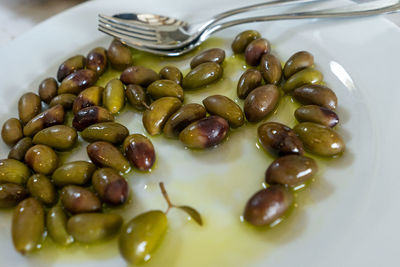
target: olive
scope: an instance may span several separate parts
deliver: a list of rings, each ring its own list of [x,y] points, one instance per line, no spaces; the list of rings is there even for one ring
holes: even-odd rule
[[[206,110],[202,105],[194,103],[184,105],[180,108],[173,114],[170,117],[165,124],[164,129],[163,127],[163,132],[166,137],[173,138],[177,138],[180,132],[190,124],[203,118],[206,117]]]
[[[287,126],[277,122],[268,122],[263,124],[258,127],[258,134],[260,142],[265,149],[272,154],[276,156],[281,156],[291,154],[297,154],[301,155],[304,154],[304,150],[303,145],[301,141],[297,136],[295,132]]]
[[[130,169],[129,163],[117,148],[111,144],[107,142],[101,141],[97,141],[87,146],[87,152],[89,157],[93,163],[101,167],[110,167],[124,173],[128,172]]]
[[[173,66],[166,66],[159,71],[159,75],[161,79],[164,79],[173,81],[180,85],[181,85],[182,80],[183,76],[181,72],[177,67]]]
[[[61,94],[56,96],[50,101],[49,106],[50,107],[51,107],[58,105],[62,105],[66,111],[72,108],[73,106],[73,104],[77,96],[73,94],[65,93],[67,94]]]
[[[76,130],[71,127],[64,125],[56,125],[44,129],[40,131],[34,136],[33,141],[34,144],[41,144],[49,146],[57,150],[66,150],[70,149],[75,145],[77,138],[77,134]]]
[[[254,69],[247,69],[241,76],[238,83],[237,88],[237,94],[239,98],[244,99],[245,99],[250,92],[261,85],[262,80],[262,76],[260,72],[258,70]]]
[[[159,75],[154,71],[151,69],[141,66],[132,66],[127,68],[121,73],[120,80],[125,84],[135,84],[147,87],[150,84],[155,81],[159,79]]]
[[[109,204],[116,205],[120,205],[126,202],[128,198],[128,184],[124,177],[123,177],[114,170],[110,168],[102,168],[95,171],[92,177],[92,183],[95,190],[101,199],[105,202]]]
[[[74,242],[74,238],[68,233],[67,228],[67,216],[61,206],[53,206],[48,212],[46,216],[46,225],[49,236],[51,237],[53,241],[59,244],[66,246],[71,244]]]
[[[53,185],[49,179],[45,176],[41,174],[35,174],[28,179],[27,184],[27,188],[30,193],[32,197],[34,197],[43,203],[43,204],[48,205],[54,204],[57,200],[57,194],[55,189]]]
[[[166,215],[162,211],[154,210],[139,215],[131,220],[122,228],[119,240],[119,250],[125,260],[131,264],[140,264],[150,259],[151,254],[159,244],[166,232],[168,223]]]
[[[307,105],[305,106],[299,107],[295,112],[294,114],[296,119],[300,122],[312,122],[324,125],[330,127],[334,127],[339,122],[339,118],[337,114],[333,111],[327,108],[322,107],[315,105]]]
[[[4,122],[4,123],[2,127],[1,134],[3,140],[7,145],[11,146],[16,144],[19,140],[23,138],[23,135],[22,126],[19,120],[15,118],[11,118]]]
[[[291,56],[285,64],[283,71],[284,73],[285,78],[287,79],[297,72],[303,69],[308,68],[313,66],[314,62],[314,58],[312,54],[306,51],[299,51]]]
[[[32,136],[41,130],[45,128],[50,127],[54,125],[63,124],[64,120],[64,113],[65,115],[64,109],[62,105],[56,105],[39,114],[33,118],[24,126],[23,131],[24,135],[27,136]]]
[[[1,159],[0,162],[0,184],[5,183],[25,184],[31,174],[29,168],[23,163],[17,160],[13,159]]]
[[[251,66],[255,66],[259,65],[262,56],[269,53],[271,48],[269,43],[268,40],[267,40],[263,38],[259,38],[252,41],[248,44],[245,50],[245,60],[247,64]]]
[[[144,113],[142,118],[143,124],[145,128],[150,135],[155,135],[160,133],[166,122],[172,114],[180,108],[182,104],[178,98],[172,97],[164,97],[157,100],[151,104],[149,108]]]
[[[261,190],[254,194],[249,200],[246,205],[243,216],[246,221],[255,226],[265,226],[271,224],[285,213],[291,205],[293,201],[293,196],[291,192],[286,188],[280,185],[271,185],[273,186]]]
[[[57,74],[57,79],[60,83],[66,77],[72,73],[85,67],[85,57],[81,55],[77,55],[70,58],[69,58],[60,65]]]
[[[306,150],[312,153],[322,156],[334,156],[339,155],[344,152],[345,148],[345,144],[341,136],[331,128],[325,126],[310,122],[304,122],[299,124],[293,128],[294,131],[299,137],[303,143]]]
[[[41,112],[41,98],[37,95],[33,93],[29,92],[22,95],[19,100],[18,105],[18,109],[19,117],[23,125],[27,123],[34,117]]]
[[[58,89],[58,94],[66,94],[64,93],[76,94],[80,93],[83,90],[95,84],[97,80],[97,76],[95,72],[89,69],[82,69],[68,75],[68,76],[64,78],[60,85]]]
[[[135,85],[131,84],[127,85],[125,93],[129,103],[133,107],[138,110],[143,110],[147,108],[150,104],[150,99],[143,88],[139,85]]]
[[[100,106],[102,103],[102,97],[104,89],[103,87],[97,86],[92,86],[80,92],[73,102],[73,104],[72,109],[74,114],[75,114],[80,110],[87,107],[94,106]]]
[[[280,157],[271,163],[266,172],[265,179],[266,183],[271,184],[276,183],[293,187],[302,184],[314,176],[318,169],[316,162],[311,158],[303,156],[297,155],[289,155]]]
[[[222,77],[223,72],[223,68],[219,64],[212,62],[208,62],[200,64],[193,69],[183,78],[182,83],[182,87],[185,89],[196,89],[205,86],[214,82],[218,80]]]
[[[31,252],[36,249],[42,240],[45,229],[45,215],[44,210],[42,206],[39,201],[33,198],[27,198],[18,204],[18,205],[14,210],[12,221],[12,225],[11,229],[13,242],[15,248],[19,253],[24,254]]]
[[[53,183],[57,186],[63,186],[72,184],[75,185],[83,185],[87,183],[91,179],[92,175],[96,169],[95,165],[89,162],[85,161],[75,161],[69,162],[64,164],[55,170],[52,176]]]
[[[19,203],[28,196],[28,193],[23,186],[16,184],[11,183],[7,183],[5,184],[0,184],[0,208],[8,208],[16,206]]]
[[[244,105],[244,112],[246,117],[249,122],[257,122],[262,120],[268,116],[274,109],[278,103],[280,95],[278,88],[274,85],[269,84],[269,85],[260,86],[249,93],[245,100]]]
[[[289,78],[286,81],[282,88],[284,92],[289,92],[301,86],[309,84],[319,84],[323,81],[323,77],[322,73],[317,70],[310,68],[306,68],[294,74]]]
[[[103,93],[103,103],[104,107],[110,111],[110,113],[114,114],[119,112],[123,107],[125,103],[125,89],[123,83],[118,79],[111,79],[107,84]]]
[[[48,146],[44,145],[35,145],[28,150],[25,155],[25,161],[29,167],[33,169],[37,173],[43,174],[45,175],[52,174],[58,165],[58,157],[54,150]]]
[[[239,105],[237,105],[234,101],[227,97],[222,95],[212,95],[203,100],[203,103],[206,109],[210,114],[217,115],[225,119],[229,122],[230,126],[234,128],[242,126],[244,123],[244,116],[242,111]]]
[[[182,102],[184,99],[184,95],[182,87],[175,82],[170,80],[157,80],[149,85],[147,88],[147,92],[154,100],[164,97],[175,97],[181,100]]]
[[[14,159],[19,161],[23,161],[26,153],[27,152],[29,148],[33,146],[32,139],[33,138],[28,137],[24,137],[15,144],[9,152],[8,157],[10,159]]]
[[[231,45],[232,49],[235,54],[243,53],[248,45],[254,40],[255,40],[261,37],[261,35],[258,31],[252,30],[248,30],[242,32],[237,35]]]
[[[225,58],[225,51],[219,48],[213,48],[204,51],[197,55],[191,60],[190,65],[192,69],[201,64],[207,62],[214,62],[220,64],[222,64]]]
[[[109,142],[115,144],[122,143],[125,138],[129,135],[128,129],[123,125],[119,123],[113,122],[104,122],[100,123],[93,124],[89,126],[81,132],[81,137],[88,142],[103,141]]]
[[[104,48],[100,47],[96,47],[89,52],[86,58],[86,68],[92,70],[96,72],[98,76],[102,75],[105,71],[107,67],[107,52]]]
[[[335,93],[329,88],[321,85],[304,85],[304,86],[297,88],[292,91],[292,94],[295,99],[301,103],[306,105],[311,104],[321,106],[333,110],[335,110],[337,106],[337,97]]]
[[[282,75],[282,67],[279,59],[275,56],[271,54],[264,54],[261,59],[260,67],[262,75],[266,84],[272,84],[276,85],[280,82]]]
[[[91,213],[81,213],[83,214],[74,215],[68,220],[67,227],[68,232],[78,241],[84,243],[89,243],[101,241],[108,239],[116,235],[119,231],[123,222],[121,216],[117,214]]]
[[[187,147],[201,149],[211,147],[216,145],[222,142],[226,135],[229,129],[229,125],[227,121],[223,118],[218,116],[213,115],[202,119],[198,121],[194,122],[188,126],[179,134],[179,138]]]
[[[92,107],[87,107],[80,110],[76,113],[73,120],[72,125],[76,130],[81,131],[82,131],[89,126],[96,123],[107,122],[114,121],[114,118],[112,114],[106,109],[101,107],[95,106],[90,106]]]
[[[150,169],[153,165],[155,161],[155,152],[154,147],[151,141],[146,137],[140,134],[134,134],[129,136],[124,140],[123,147],[123,151],[125,152],[126,156],[130,162],[134,165],[134,167],[142,171],[146,171]]]
[[[52,99],[57,95],[58,85],[57,81],[53,78],[46,78],[40,83],[38,91],[40,97],[42,101],[48,104],[49,104]]]
[[[65,209],[74,214],[78,213],[95,212],[101,210],[101,203],[98,197],[94,193],[87,189],[79,186],[73,185],[69,185],[64,187],[61,191],[60,196],[61,201]]]
[[[131,49],[119,41],[114,39],[110,45],[107,51],[107,56],[113,68],[119,70],[123,70],[129,66],[131,66],[133,62],[132,59],[132,53]]]

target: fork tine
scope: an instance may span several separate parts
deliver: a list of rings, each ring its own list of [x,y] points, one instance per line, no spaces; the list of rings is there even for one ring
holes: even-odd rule
[[[106,24],[101,21],[99,21],[98,27],[101,28],[106,29],[111,32],[117,33],[123,36],[138,40],[138,42],[142,42],[155,43],[157,42],[157,40],[156,36],[149,36],[136,33],[132,31],[128,31],[124,29],[110,25],[111,24]]]
[[[98,14],[99,20],[101,19],[110,23],[116,24],[118,25],[122,25],[127,27],[132,28],[145,32],[153,33],[156,32],[156,28],[152,25],[151,25],[144,23],[132,21],[126,22],[126,20],[121,19],[104,15],[102,14]]]
[[[107,21],[104,21],[104,20],[100,18],[98,21],[100,23],[104,25],[107,25],[107,27],[118,29],[122,31],[126,31],[126,32],[134,34],[141,35],[151,38],[155,38],[156,36],[156,32],[142,31],[132,27],[128,27],[120,24]]]

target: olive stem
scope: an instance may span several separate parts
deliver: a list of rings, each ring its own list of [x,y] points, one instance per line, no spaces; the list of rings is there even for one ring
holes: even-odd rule
[[[147,102],[146,104],[143,100],[141,103],[145,108],[149,110],[150,108],[148,104],[147,106]]]
[[[160,182],[159,184],[162,194],[168,205],[168,207],[165,213],[166,214],[168,213],[171,208],[176,207],[170,200],[168,194],[166,190],[163,182]]]

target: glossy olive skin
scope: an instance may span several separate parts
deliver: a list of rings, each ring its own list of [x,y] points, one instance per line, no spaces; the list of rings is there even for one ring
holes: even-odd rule
[[[107,122],[114,121],[114,116],[106,109],[101,107],[95,106],[90,106],[92,107],[87,107],[80,110],[76,113],[73,120],[72,125],[76,130],[81,131],[82,131],[89,126],[96,123]]]
[[[297,72],[287,79],[285,83],[282,88],[284,92],[289,92],[297,88],[307,84],[319,84],[323,81],[323,77],[322,73],[317,70],[310,68],[306,68],[302,70]]]
[[[260,62],[263,55],[269,53],[271,49],[269,42],[265,39],[264,38],[261,38],[254,40],[248,44],[245,50],[245,60],[247,64],[251,66],[255,66],[259,65]]]
[[[305,106],[300,107],[295,111],[294,115],[296,119],[300,122],[312,122],[320,124],[329,127],[333,127],[339,123],[339,118],[337,114],[333,111],[327,108],[322,107],[315,105],[307,105]]]
[[[217,115],[223,118],[228,121],[230,126],[234,128],[241,127],[244,123],[244,115],[239,105],[237,105],[234,101],[227,97],[222,95],[213,95],[208,97],[202,101],[206,109],[210,114]]]
[[[218,116],[213,115],[192,123],[180,132],[179,137],[180,141],[188,148],[201,149],[212,147],[222,142],[226,136],[226,135],[229,130],[229,125],[227,121],[223,118]]]
[[[60,196],[61,201],[65,209],[73,214],[100,211],[101,209],[101,203],[98,197],[94,193],[87,189],[79,186],[73,185],[69,185],[64,187],[61,191]]]
[[[14,210],[12,221],[12,225],[11,229],[13,242],[15,248],[19,253],[24,254],[31,252],[36,249],[42,240],[45,229],[45,213],[43,208],[39,201],[33,198],[27,198],[18,204],[18,205]]]
[[[150,104],[150,99],[143,88],[139,85],[129,84],[131,85],[127,85],[125,92],[127,98],[130,105],[134,108],[140,111],[145,110]]]
[[[56,96],[50,101],[49,106],[50,107],[56,106],[57,105],[61,105],[63,106],[65,110],[70,110],[73,106],[73,104],[77,96],[73,94],[65,93],[67,94],[61,94]]]
[[[181,107],[182,103],[178,98],[172,97],[163,97],[153,102],[150,106],[150,108],[145,111],[142,118],[143,124],[147,132],[151,135],[155,135],[160,133],[165,124],[169,117]]]
[[[57,95],[58,85],[57,81],[53,78],[51,77],[45,79],[39,84],[38,93],[42,101],[48,104],[49,104],[52,99]]]
[[[271,54],[264,54],[261,59],[260,66],[260,70],[266,84],[271,84],[278,85],[282,77],[282,67],[279,59],[275,56]]]
[[[288,209],[292,204],[293,200],[293,196],[291,192],[286,188],[280,185],[273,185],[267,189],[263,189],[254,194],[249,200],[246,205],[243,216],[246,221],[251,224],[255,226],[265,226],[270,224],[283,215]]]
[[[133,64],[132,55],[131,49],[117,40],[113,40],[110,45],[107,51],[107,56],[109,61],[114,69],[121,70],[123,70]]]
[[[151,69],[141,66],[132,66],[127,68],[121,73],[120,80],[125,84],[135,84],[140,85],[146,87],[153,82],[159,79],[159,75],[154,71]]]
[[[25,184],[31,174],[29,168],[23,163],[17,160],[13,159],[1,159],[0,162],[0,184],[2,183],[6,183]]]
[[[56,169],[52,175],[53,182],[56,186],[75,185],[83,185],[87,183],[91,178],[93,174],[97,167],[92,163],[85,161],[72,161],[74,162],[69,162],[62,165]]]
[[[270,184],[274,184],[276,183],[293,187],[300,185],[304,183],[308,180],[314,176],[318,169],[316,162],[311,158],[303,156],[297,155],[289,155],[280,157],[271,163],[267,170],[265,175],[265,179],[266,183]]]
[[[167,230],[168,222],[166,215],[162,211],[154,210],[139,215],[131,220],[122,228],[119,239],[119,248],[120,252],[126,261],[131,264],[138,264],[143,263],[157,247],[161,241]]]
[[[110,168],[102,168],[95,171],[92,177],[92,183],[95,190],[101,199],[106,203],[113,205],[120,205],[126,202],[128,198],[128,184],[124,177],[123,177],[116,171]]]
[[[123,83],[118,79],[112,79],[112,80],[108,82],[103,93],[103,106],[110,111],[111,115],[119,112],[123,107],[125,103],[125,88]]]
[[[110,143],[101,141],[97,141],[87,146],[87,151],[88,155],[92,162],[98,166],[103,167],[109,167],[121,172],[124,173],[128,172],[130,169],[129,163],[117,148]]]
[[[19,100],[18,105],[18,109],[19,117],[21,121],[24,125],[27,123],[34,117],[41,112],[41,98],[37,95],[33,93],[29,92],[22,95]]]
[[[177,67],[173,66],[165,66],[159,71],[159,75],[161,79],[164,79],[173,81],[180,85],[181,85],[182,80],[183,76],[181,72]]]
[[[24,135],[27,136],[32,136],[41,130],[48,127],[55,125],[63,124],[64,122],[64,116],[65,114],[64,109],[62,105],[56,105],[39,114],[33,118],[24,126],[23,131]]]
[[[287,79],[297,72],[303,69],[308,68],[313,66],[314,62],[314,58],[312,54],[306,51],[299,51],[291,56],[285,64],[283,71],[285,78]]]
[[[96,72],[93,71],[88,69],[82,69],[72,73],[63,79],[58,89],[58,94],[66,94],[64,93],[76,94],[80,93],[83,90],[95,84],[97,80],[97,76]]]
[[[11,118],[4,122],[4,123],[2,127],[1,134],[1,136],[3,140],[7,145],[12,146],[16,144],[22,137],[23,139],[23,133],[22,126],[19,120],[15,118]]]
[[[252,30],[248,30],[242,32],[237,35],[232,43],[231,47],[234,53],[236,54],[243,53],[248,45],[254,40],[255,40],[261,37],[261,35],[258,31]]]
[[[213,48],[206,50],[197,55],[191,60],[190,65],[192,69],[201,64],[207,62],[214,62],[218,64],[222,64],[225,58],[225,51],[219,48]]]
[[[278,88],[274,85],[269,84],[269,85],[260,86],[249,93],[245,100],[244,105],[244,111],[246,118],[249,122],[257,122],[262,120],[268,116],[275,108],[278,103],[280,95]]]
[[[81,137],[88,142],[105,141],[113,144],[117,144],[122,143],[125,138],[129,135],[128,129],[123,125],[119,123],[113,122],[105,122],[101,123],[97,123],[91,125],[81,132]]]
[[[123,145],[123,150],[128,160],[132,163],[134,167],[142,171],[147,171],[151,169],[155,161],[156,157],[155,150],[153,145],[151,141],[146,137],[140,134],[132,134],[125,139]]]
[[[165,124],[163,131],[164,135],[169,138],[177,138],[180,132],[190,124],[203,118],[206,116],[206,111],[203,105],[193,103],[184,105],[180,108],[173,114],[170,117]]]
[[[11,183],[7,183],[5,184],[0,184],[0,208],[10,208],[15,206],[28,196],[28,193],[23,186]]]
[[[40,131],[34,136],[33,141],[34,144],[41,144],[49,146],[57,150],[67,150],[72,148],[76,143],[77,138],[77,134],[76,130],[68,126],[64,125],[56,125],[44,129]]]
[[[194,68],[183,78],[182,83],[182,87],[187,90],[200,88],[212,83],[218,80],[222,77],[223,71],[222,67],[218,64],[213,62],[207,62],[199,65]]]
[[[29,167],[33,169],[37,173],[47,175],[52,174],[57,167],[59,160],[57,155],[51,147],[44,145],[35,145],[28,150],[25,155],[25,161]]]
[[[325,126],[310,122],[304,122],[299,124],[293,128],[294,131],[299,137],[303,143],[306,150],[312,153],[317,155],[330,157],[339,155],[343,153],[345,149],[345,144],[341,136],[331,128]]]
[[[86,89],[79,93],[79,94],[75,99],[73,103],[72,110],[75,115],[79,110],[80,110],[87,107],[94,106],[100,106],[102,103],[102,99],[104,88],[99,86],[93,86]]]
[[[60,65],[57,72],[57,79],[60,83],[66,77],[72,73],[76,71],[84,68],[86,60],[84,56],[80,55],[77,55],[70,58],[69,58]]]
[[[182,101],[184,100],[184,93],[182,87],[175,82],[170,80],[157,80],[149,85],[147,88],[147,93],[155,100],[164,97],[175,97]]]
[[[275,156],[281,156],[290,154],[294,154],[303,155],[304,151],[303,145],[301,141],[297,136],[295,132],[287,126],[277,122],[268,122],[263,124],[258,127],[258,134],[259,140],[263,147],[267,151]]]
[[[67,216],[61,206],[53,206],[48,212],[46,216],[46,225],[48,233],[52,240],[57,243],[61,245],[66,246],[71,244],[74,242],[74,238],[68,233],[67,228]]]
[[[32,138],[28,137],[24,137],[15,144],[9,152],[8,157],[10,159],[14,159],[19,161],[23,161],[26,153],[29,149],[29,148],[33,146]]]
[[[292,91],[292,95],[296,100],[305,105],[311,104],[321,106],[333,110],[335,110],[337,106],[337,97],[335,93],[329,88],[325,86],[319,85],[304,85],[304,86],[297,88]]]
[[[89,52],[86,58],[86,68],[92,70],[96,72],[98,76],[102,75],[105,71],[107,67],[108,61],[107,56],[107,52],[104,48],[100,47],[96,47]]]
[[[43,203],[43,204],[48,205],[54,204],[57,200],[57,194],[55,189],[53,185],[49,179],[45,176],[41,174],[35,174],[30,177],[27,182],[27,188],[30,193],[31,196],[37,199]]]
[[[253,69],[247,69],[241,76],[238,83],[237,88],[237,94],[239,98],[244,99],[247,97],[250,92],[261,85],[262,79],[262,75],[259,70]]]

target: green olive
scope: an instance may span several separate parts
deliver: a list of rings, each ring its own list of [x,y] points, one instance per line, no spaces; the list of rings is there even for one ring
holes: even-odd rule
[[[268,85],[260,86],[249,93],[245,100],[244,105],[244,112],[246,117],[249,122],[257,122],[262,120],[266,118],[275,108],[278,103],[280,95],[279,90],[275,85],[270,84]]]
[[[214,82],[218,80],[222,77],[223,72],[223,68],[219,64],[212,62],[208,62],[200,64],[193,69],[183,78],[182,83],[182,87],[185,89],[196,89],[205,86]]]
[[[76,130],[71,127],[64,125],[56,125],[44,129],[40,131],[34,136],[33,141],[34,144],[41,144],[49,146],[57,150],[67,150],[72,148],[75,144],[77,140],[77,134]]]
[[[15,144],[9,152],[8,157],[10,159],[14,159],[19,161],[23,161],[26,153],[29,149],[29,148],[33,146],[32,139],[33,138],[28,137],[24,137]]]
[[[118,79],[111,79],[107,84],[103,93],[103,103],[104,107],[108,109],[112,114],[118,113],[123,107],[125,103],[125,91],[124,84]]]
[[[121,73],[120,80],[125,84],[135,84],[147,87],[150,84],[155,81],[159,79],[159,75],[154,71],[151,69],[141,66],[132,66],[127,68]]]
[[[107,52],[104,48],[100,47],[96,47],[89,52],[86,58],[86,68],[92,70],[96,72],[98,76],[102,75],[105,71],[107,67],[108,60],[107,59]]]
[[[3,140],[7,145],[12,146],[16,144],[19,140],[23,138],[23,135],[22,126],[19,120],[15,118],[11,118],[4,122],[4,123],[2,127],[1,134]]]
[[[319,84],[323,81],[323,77],[322,73],[317,70],[310,68],[306,68],[302,70],[297,72],[290,77],[285,83],[282,88],[284,92],[289,92],[301,86],[309,84]]]
[[[61,105],[63,106],[65,110],[70,110],[73,106],[73,104],[77,96],[73,94],[65,93],[67,94],[61,94],[56,96],[50,101],[49,106],[50,107],[56,106],[57,105]]]
[[[134,134],[129,136],[124,140],[123,147],[123,151],[125,152],[126,156],[130,162],[134,165],[134,167],[142,171],[146,171],[150,170],[153,165],[155,161],[155,152],[154,147],[151,141],[146,137],[140,134]]]
[[[37,173],[43,174],[45,175],[52,174],[57,167],[59,162],[58,157],[54,150],[48,146],[44,145],[35,145],[28,150],[25,155],[25,161],[29,167],[30,167]]]
[[[220,64],[222,64],[225,58],[225,51],[219,48],[213,48],[204,51],[197,55],[191,60],[190,65],[192,69],[201,64],[207,62],[214,62]]]
[[[123,70],[133,64],[132,56],[132,52],[131,49],[119,41],[117,40],[113,40],[109,47],[107,51],[107,56],[113,68],[119,70]]]
[[[79,93],[79,94],[75,99],[73,103],[72,109],[74,114],[75,114],[80,110],[87,107],[94,106],[100,106],[102,103],[102,97],[104,89],[103,87],[97,86],[93,86],[86,89]]]
[[[293,97],[298,101],[303,104],[307,105],[311,104],[321,106],[333,110],[335,110],[337,106],[337,97],[335,93],[329,88],[321,85],[304,85],[304,86],[294,89],[292,92]]]
[[[74,238],[68,233],[67,228],[67,216],[61,206],[53,206],[48,212],[46,216],[46,225],[48,233],[52,240],[58,244],[66,246],[71,244],[74,242]]]
[[[143,124],[145,128],[150,135],[155,135],[160,133],[166,122],[172,114],[180,108],[182,104],[178,98],[172,97],[164,97],[157,100],[151,104],[149,108],[144,113],[142,118]]]
[[[117,148],[110,143],[102,141],[97,141],[87,146],[87,152],[89,157],[93,163],[101,167],[109,167],[121,172],[124,173],[128,172],[130,169],[129,163],[121,153],[118,148]]]
[[[28,193],[23,186],[16,184],[11,183],[8,183],[4,184],[0,184],[0,208],[10,208],[15,206],[28,196]]]
[[[133,107],[138,110],[143,110],[147,108],[150,104],[150,99],[143,88],[139,85],[138,85],[131,84],[127,85],[125,93],[129,103]]]
[[[12,221],[12,230],[11,228],[13,242],[15,248],[19,253],[24,254],[31,252],[37,248],[41,241],[42,241],[45,229],[45,215],[44,210],[42,206],[39,201],[33,198],[27,198],[18,204],[18,205],[14,210]]]
[[[239,98],[244,99],[245,99],[250,92],[261,85],[262,79],[262,75],[258,70],[254,69],[247,69],[241,76],[238,83],[237,88],[237,94]]]
[[[300,51],[291,56],[285,64],[283,72],[286,79],[287,79],[297,72],[303,69],[308,68],[313,66],[314,62],[314,58],[312,54],[306,51]]]
[[[164,79],[173,81],[180,85],[181,85],[182,80],[183,76],[181,72],[177,67],[173,66],[166,66],[160,70],[159,75],[161,79]]]
[[[125,138],[129,135],[128,129],[123,125],[119,123],[113,122],[105,122],[101,123],[97,123],[91,125],[81,132],[81,137],[88,142],[103,141],[109,142],[115,144],[122,143]]]
[[[70,58],[69,58],[60,65],[57,74],[57,79],[60,83],[66,77],[72,73],[85,67],[85,57],[81,55],[77,55]]]
[[[326,126],[331,127],[331,128],[338,124],[339,120],[339,118],[337,114],[333,111],[327,108],[322,107],[315,105],[307,105],[305,106],[299,107],[295,112],[294,114],[296,119],[300,122],[312,122],[320,124]]]
[[[87,189],[79,186],[73,185],[68,185],[63,188],[60,193],[60,198],[64,208],[73,214],[79,213],[94,212],[101,210],[101,203],[98,197],[94,193]]]
[[[154,100],[164,97],[175,97],[181,100],[182,102],[184,99],[184,93],[182,87],[175,82],[170,80],[157,80],[149,85],[147,88],[147,92]]]
[[[23,163],[17,160],[13,159],[1,159],[0,162],[0,183],[6,183],[25,184],[31,174],[29,168]]]
[[[97,73],[89,69],[82,69],[68,75],[68,76],[64,78],[60,85],[58,89],[58,94],[66,94],[64,93],[76,94],[80,93],[83,90],[95,84],[97,80]]]
[[[271,54],[264,54],[261,59],[261,61],[260,66],[262,75],[266,84],[272,84],[276,85],[280,82],[282,75],[282,67],[279,59],[275,56]]]
[[[255,66],[259,65],[261,59],[264,54],[268,54],[270,52],[271,48],[269,43],[267,39],[262,38],[258,38],[250,42],[247,46],[245,50],[245,60],[247,64],[251,66]]]
[[[95,165],[89,162],[85,161],[75,161],[69,162],[64,164],[55,170],[52,176],[53,183],[57,186],[74,185],[83,185],[87,183],[91,179],[92,175],[96,169]]]
[[[82,131],[89,126],[96,123],[107,122],[114,121],[114,116],[106,109],[101,107],[95,106],[91,106],[82,109],[77,112],[74,117],[72,124],[75,129],[79,131]]]
[[[151,254],[158,246],[166,232],[168,223],[167,217],[162,211],[154,210],[142,214],[134,218],[125,225],[121,231],[119,239],[119,248],[120,252],[126,261],[131,264],[140,264],[150,259]]]
[[[34,135],[38,132],[43,129],[54,125],[63,124],[64,122],[64,113],[65,115],[64,109],[62,105],[56,105],[39,114],[33,118],[24,126],[23,131],[24,135],[27,136],[32,136]]]
[[[18,109],[19,117],[21,121],[24,125],[27,123],[34,117],[41,112],[41,98],[37,95],[33,93],[29,92],[22,95],[18,103]]]
[[[243,53],[248,45],[254,40],[259,38],[262,36],[261,35],[258,31],[252,30],[248,30],[242,32],[237,35],[231,45],[232,49],[235,54]]]
[[[57,81],[53,78],[46,78],[40,83],[38,91],[40,97],[42,101],[48,104],[49,104],[52,99],[57,95],[58,85]]]
[[[128,198],[128,184],[124,177],[123,177],[116,171],[110,168],[102,168],[95,171],[92,177],[92,184],[95,190],[101,199],[105,202],[109,204],[116,205],[120,205],[126,202]]]
[[[232,128],[236,128],[242,126],[244,123],[244,115],[239,105],[237,105],[234,101],[227,97],[222,95],[212,95],[203,100],[203,103],[206,109],[210,114],[217,115],[227,120]]]
[[[33,197],[37,199],[43,203],[43,204],[48,205],[54,204],[57,200],[57,194],[55,189],[53,185],[49,179],[45,176],[41,174],[35,174],[28,179],[27,184],[27,188],[31,195]]]

